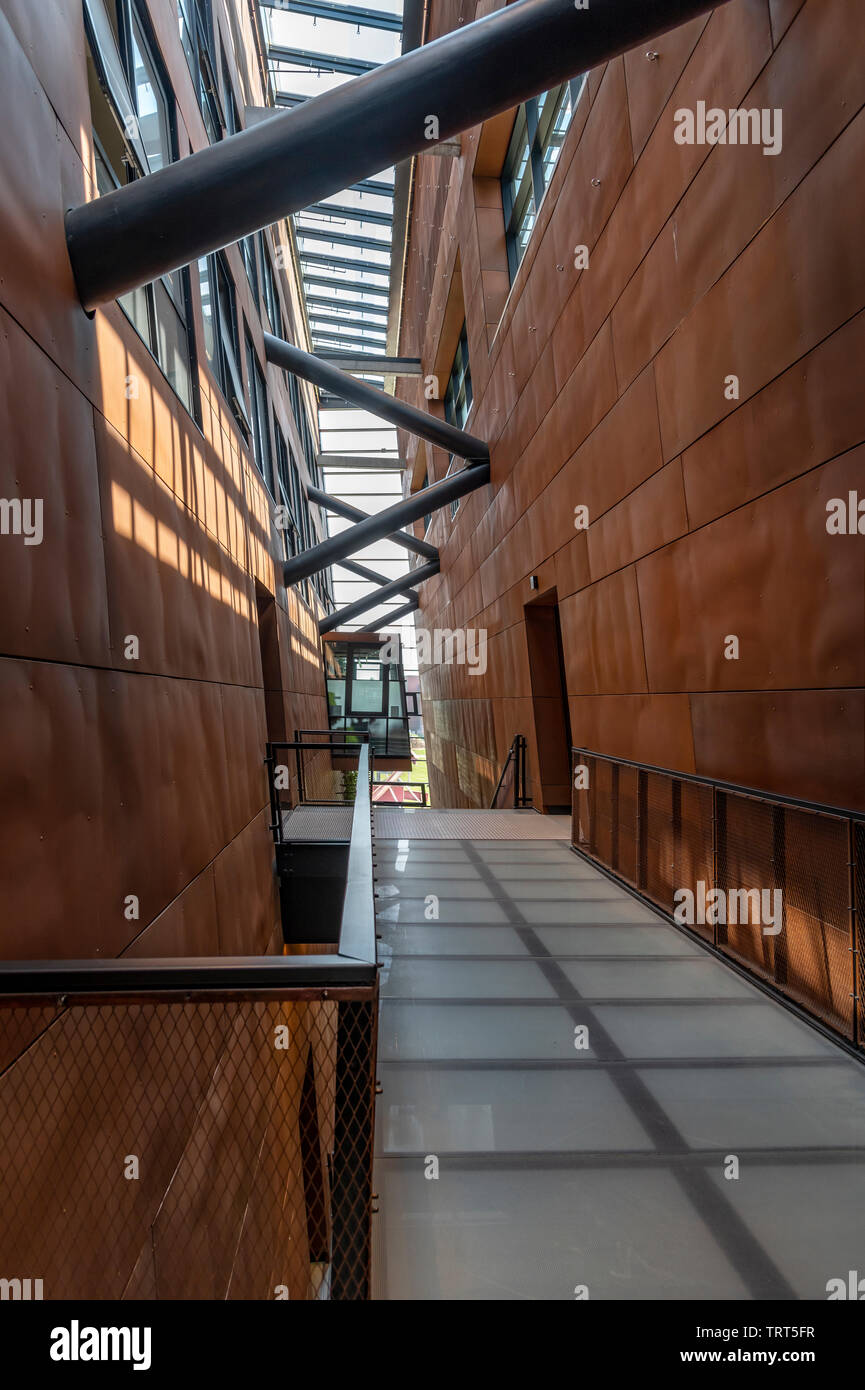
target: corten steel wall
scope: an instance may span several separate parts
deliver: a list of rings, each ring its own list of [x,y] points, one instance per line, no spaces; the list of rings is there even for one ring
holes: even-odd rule
[[[44,498],[44,541],[26,548],[21,537],[0,536],[0,723],[3,729],[0,780],[0,957],[253,953],[273,949],[277,917],[263,760],[267,736],[254,581],[276,596],[286,729],[321,726],[326,712],[315,617],[296,591],[281,587],[271,501],[206,363],[197,275],[190,277],[204,421],[200,431],[116,304],[87,319],[76,300],[64,239],[64,213],[91,193],[94,174],[81,0],[4,0],[0,7],[0,108],[6,136],[0,156],[0,496]],[[179,35],[175,0],[148,0],[157,43],[176,96],[180,153],[204,145],[206,137]],[[238,106],[264,100],[248,9],[217,0],[218,42],[233,78]],[[237,246],[227,252],[239,303],[264,365],[262,330]],[[284,374],[266,368],[271,400],[286,436],[296,439]],[[296,289],[277,271],[285,323],[298,325]],[[126,920],[123,900],[134,893],[140,900],[139,920]],[[140,660],[124,659],[124,637],[139,636]],[[139,395],[127,400],[126,379],[135,376]]]
[[[509,132],[489,124],[464,135],[460,160],[424,156],[417,160],[400,351],[419,355],[444,389],[465,307],[475,406],[466,426],[492,444],[492,484],[434,519],[428,537],[441,548],[442,574],[422,585],[418,626],[488,629],[488,670],[482,678],[457,665],[421,670],[432,797],[438,805],[486,805],[513,735],[528,735],[531,773],[539,766],[524,616],[531,574],[559,600],[573,742],[598,751],[837,805],[865,805],[865,706],[863,686],[865,540],[826,534],[826,502],[863,486],[865,405],[860,366],[865,352],[865,183],[865,33],[859,0],[735,0],[657,40],[655,61],[642,48],[592,72],[513,286],[508,286],[499,175]],[[760,148],[675,144],[673,112],[701,100],[714,107],[783,108],[783,152],[765,157]],[[444,475],[446,456],[402,438],[413,462],[413,486]],[[432,1],[431,36],[476,17],[470,0]],[[740,376],[740,400],[724,399],[726,375]],[[590,247],[589,269],[574,270],[574,247]],[[589,531],[573,528],[578,503],[589,508]],[[728,634],[741,640],[738,661],[723,658]],[[420,404],[422,386],[402,381],[399,391]]]

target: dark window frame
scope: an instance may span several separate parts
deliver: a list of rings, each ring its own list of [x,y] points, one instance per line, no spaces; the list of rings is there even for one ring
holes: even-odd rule
[[[177,101],[155,37],[146,5],[138,0],[93,0],[85,6],[85,37],[98,82],[109,111],[117,125],[125,151],[122,172],[116,168],[94,126],[92,133],[100,169],[115,189],[124,186],[120,173],[125,173],[127,184],[151,172],[151,162],[137,122],[141,120],[134,56],[136,47],[145,60],[158,103],[160,128],[164,124],[164,162],[175,162],[179,156]],[[188,267],[167,274],[116,301],[119,307],[140,338],[184,408],[200,429],[202,421],[197,349],[192,312],[191,283]],[[167,342],[174,340],[182,346],[187,389],[184,393],[169,373],[170,362],[162,347],[163,333]],[[100,44],[99,11],[106,16],[114,45],[114,54],[106,52]],[[134,313],[133,296],[137,296],[144,315]]]
[[[221,105],[216,73],[216,39],[211,0],[175,0],[181,40],[207,135],[211,144],[218,142],[223,136],[226,124]]]
[[[246,324],[244,334],[245,354],[249,394],[250,450],[258,471],[272,498],[274,493],[273,474],[273,454],[270,435],[270,402],[265,371],[260,362],[248,325]]]
[[[258,234],[262,289],[264,305],[274,336],[284,338],[283,318],[279,298],[276,279],[273,268],[265,233],[263,228]]]
[[[446,421],[457,428],[464,429],[471,412],[473,400],[473,393],[467,335],[467,327],[464,319],[445,393],[444,410]],[[451,518],[455,518],[460,505],[460,498],[450,502]],[[455,457],[451,454],[446,476],[450,475],[458,465]]]
[[[524,255],[562,146],[587,80],[585,74],[525,102],[518,108],[500,179],[509,275],[512,284]],[[563,111],[568,112],[564,124],[559,122]]]
[[[206,355],[214,378],[247,443],[252,435],[243,386],[239,326],[235,283],[224,252],[220,251],[198,261],[199,287],[206,271],[208,279],[211,325],[213,336],[213,355],[208,351]],[[202,292],[202,313],[206,312]]]

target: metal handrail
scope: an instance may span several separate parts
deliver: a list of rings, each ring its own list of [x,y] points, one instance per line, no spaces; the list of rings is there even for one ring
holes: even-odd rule
[[[774,884],[786,894],[788,867],[786,812],[834,821],[839,830],[833,842],[833,873],[846,879],[846,923],[829,907],[825,916],[820,884],[814,887],[813,918],[849,935],[850,989],[827,964],[824,984],[794,968],[795,984],[790,985],[788,936],[780,937],[770,956],[750,954],[728,938],[726,918],[701,919],[696,931],[700,943],[836,1039],[859,1050],[865,1044],[863,1001],[859,962],[863,955],[863,870],[865,866],[865,809],[855,810],[615,756],[580,747],[572,747],[572,849],[584,855],[677,926],[682,926],[672,909],[681,888],[696,891],[695,861],[710,865],[711,884],[728,892],[728,810],[735,802],[758,803],[771,812],[771,843],[762,850]],[[666,826],[672,852],[667,873],[653,879],[648,869],[645,797],[648,779],[663,778],[673,787]],[[702,817],[702,849],[683,839],[681,787],[699,786],[712,809]],[[596,807],[598,780],[577,782],[578,764],[583,761],[593,767],[602,761],[615,770],[609,786],[601,791],[603,810]],[[636,800],[625,798],[626,818],[619,816],[618,769],[629,769],[637,774]],[[674,893],[672,867],[684,849],[685,877]],[[801,873],[796,904],[801,916],[809,916]],[[813,872],[826,873],[825,843],[821,841]],[[595,827],[596,820],[608,826],[609,835],[599,838]],[[620,834],[625,826],[626,853],[621,857]],[[786,902],[780,926],[787,925]],[[849,1012],[843,1002],[845,995],[851,1002]]]
[[[605,754],[588,748],[572,746],[571,753],[595,758],[640,770],[659,774],[748,797],[777,802],[786,805],[833,816],[858,820],[865,820],[865,809],[855,810],[798,798],[783,794],[708,777],[702,775],[640,762],[615,755]]]
[[[530,804],[526,789],[527,741],[525,735],[516,735],[511,744],[490,803],[490,809],[497,809],[497,800],[509,767],[512,761],[515,763],[513,809],[524,808]]]
[[[384,782],[373,783],[373,789],[378,788],[386,789],[398,787],[407,788],[419,787],[422,791],[422,802],[391,801],[384,803],[389,808],[413,807],[419,804],[425,807],[428,805],[427,792],[427,782],[419,781],[414,781],[394,783]],[[381,800],[373,797],[374,804],[382,804]]]
[[[268,769],[268,776],[271,820],[268,827],[273,834],[275,841],[279,843],[282,837],[282,824],[279,800],[273,780],[272,771],[275,764],[274,750],[295,750],[298,784],[300,791],[298,805],[331,805],[344,803],[317,801],[305,796],[303,788],[303,769],[300,754],[302,750],[323,749],[341,756],[357,757],[361,748],[369,745],[369,734],[362,731],[354,735],[356,741],[352,743],[335,742],[319,743],[304,742],[299,736],[292,740],[270,741],[266,744],[266,755],[264,761]],[[328,735],[332,739],[332,730],[296,730],[297,735],[308,733]],[[370,750],[369,763],[369,779],[371,782],[374,756]]]

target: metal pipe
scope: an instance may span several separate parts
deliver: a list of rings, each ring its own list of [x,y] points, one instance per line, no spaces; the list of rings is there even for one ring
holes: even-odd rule
[[[284,562],[284,581],[287,587],[329,567],[376,540],[387,538],[397,541],[401,527],[473,491],[489,482],[490,468],[487,463],[465,468],[385,509],[377,514],[366,518],[347,530],[325,540]],[[311,498],[314,490],[310,487],[308,494]]]
[[[587,8],[576,8],[573,0],[518,0],[304,103],[68,212],[66,222],[67,244],[79,297],[88,311],[306,207],[465,130],[710,9],[727,0],[592,0]]]
[[[484,441],[438,418],[349,375],[333,364],[269,334],[264,333],[265,356],[271,364],[284,369],[345,400],[457,456],[473,462],[489,462],[489,449]]]
[[[323,507],[330,512],[352,522],[363,522],[371,519],[368,514],[339,498],[336,498],[311,485],[307,486],[307,495],[309,500]],[[401,531],[388,536],[392,542],[429,560],[438,559],[439,553],[436,547],[407,533]]]
[[[380,605],[389,598],[405,592],[413,586],[439,573],[440,566],[438,561],[431,561],[413,571],[408,575],[396,579],[329,616],[319,622],[319,634],[324,635],[330,631],[337,630],[345,623]]]

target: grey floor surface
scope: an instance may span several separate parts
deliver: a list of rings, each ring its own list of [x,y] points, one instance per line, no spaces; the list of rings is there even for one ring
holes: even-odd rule
[[[494,829],[489,839],[378,839],[378,915],[382,966],[375,1188],[381,1200],[374,1221],[374,1292],[379,1299],[539,1300],[606,1299],[825,1299],[827,1281],[865,1268],[865,1067],[633,898],[557,840],[501,840]]]

